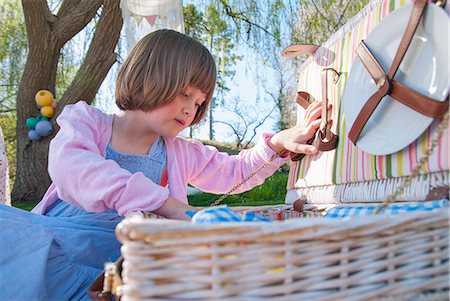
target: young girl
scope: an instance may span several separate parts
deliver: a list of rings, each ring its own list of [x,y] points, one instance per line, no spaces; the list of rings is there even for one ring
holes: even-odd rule
[[[242,192],[260,184],[288,160],[287,152],[314,154],[316,147],[305,144],[314,134],[320,123],[320,102],[308,107],[305,122],[274,135],[265,134],[256,146],[235,156],[230,156],[198,142],[177,137],[182,130],[201,121],[204,117],[214,91],[216,72],[214,60],[206,48],[191,38],[172,30],[161,30],[145,36],[133,49],[121,67],[117,78],[116,103],[123,113],[116,115],[107,115],[81,101],[66,107],[57,120],[60,130],[50,144],[48,170],[53,182],[42,200],[31,213],[6,206],[0,206],[0,221],[2,228],[0,267],[2,286],[0,300],[77,300],[87,298],[86,293],[88,287],[102,271],[104,262],[117,259],[120,253],[120,245],[114,234],[115,227],[125,216],[135,212],[153,212],[168,218],[188,220],[187,211],[196,209],[188,205],[186,189],[188,182],[204,191],[221,194],[228,191],[277,153],[282,155],[241,187],[237,192]]]

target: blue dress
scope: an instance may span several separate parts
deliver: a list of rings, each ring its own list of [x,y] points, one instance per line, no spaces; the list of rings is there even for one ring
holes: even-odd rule
[[[5,205],[0,205],[0,300],[91,300],[86,294],[88,288],[103,270],[103,266],[106,261],[114,261],[120,256],[120,244],[115,236],[115,227],[123,218],[114,210],[98,213],[93,213],[66,203],[62,199],[53,204],[43,216]],[[127,155],[117,152],[108,145],[106,158],[115,161],[123,168],[128,170],[132,173],[142,172],[155,183],[159,183],[166,160],[166,152],[163,140],[160,138],[151,148],[148,155]]]

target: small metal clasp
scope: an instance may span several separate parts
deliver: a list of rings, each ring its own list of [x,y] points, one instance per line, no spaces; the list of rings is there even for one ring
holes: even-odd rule
[[[377,85],[378,89],[380,89],[385,85],[386,81],[386,77],[384,76],[382,77],[378,80]]]

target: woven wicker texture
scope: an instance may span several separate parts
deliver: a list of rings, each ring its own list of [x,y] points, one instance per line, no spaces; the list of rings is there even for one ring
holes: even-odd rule
[[[442,210],[437,212],[405,213],[394,216],[374,216],[354,218],[349,221],[322,219],[303,219],[269,223],[229,223],[210,225],[202,225],[176,221],[127,218],[117,227],[117,235],[123,244],[122,253],[125,259],[122,292],[124,300],[314,300],[370,300],[384,298],[395,300],[407,300],[397,296],[409,296],[408,300],[417,300],[433,295],[436,301],[448,299],[449,279],[449,210]]]

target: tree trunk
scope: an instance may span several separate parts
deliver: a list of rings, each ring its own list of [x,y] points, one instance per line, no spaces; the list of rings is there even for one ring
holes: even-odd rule
[[[65,0],[62,4],[57,15],[52,15],[45,0],[22,0],[29,45],[27,60],[20,83],[16,102],[17,108],[17,173],[12,195],[12,203],[29,200],[39,201],[48,187],[51,181],[47,171],[49,142],[56,132],[56,119],[66,104],[74,103],[81,99],[91,102],[112,65],[116,60],[115,47],[119,38],[121,28],[123,23],[118,0]],[[62,93],[55,93],[57,66],[61,49],[68,41],[85,27],[103,5],[94,36],[82,65],[68,89]],[[49,90],[55,95],[61,95],[57,109],[51,121],[55,128],[51,136],[42,139],[38,141],[30,141],[25,123],[27,118],[38,115],[34,99],[36,92],[43,89]]]

